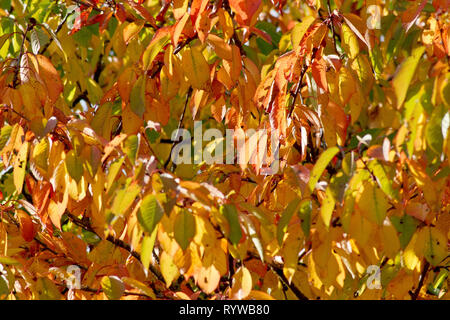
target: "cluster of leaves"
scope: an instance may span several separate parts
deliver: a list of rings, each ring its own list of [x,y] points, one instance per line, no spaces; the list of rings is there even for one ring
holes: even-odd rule
[[[316,0],[64,0],[5,0],[0,2],[0,158],[0,297],[8,299],[396,299],[449,299],[448,243],[450,224],[449,133],[450,114],[448,1]],[[207,164],[203,161],[175,165],[169,156],[176,145],[170,136],[177,127],[194,131],[194,120],[202,120],[203,129],[264,129],[280,132],[280,170],[274,175],[264,175],[260,164]],[[381,269],[381,286],[370,286],[367,269],[374,265]],[[74,265],[80,272],[80,287],[67,286]],[[251,153],[259,141],[252,136],[246,139]],[[220,145],[213,141],[205,147],[214,151]]]

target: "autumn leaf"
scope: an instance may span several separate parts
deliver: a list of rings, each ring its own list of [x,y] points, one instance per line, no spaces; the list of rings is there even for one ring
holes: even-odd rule
[[[334,300],[382,299],[448,300],[448,239],[450,235],[449,132],[448,4],[444,0],[368,4],[363,1],[224,0],[124,1],[34,1],[14,0],[0,4],[0,297],[9,300],[176,300],[305,300],[309,299]]]
[[[159,221],[162,217],[164,213],[163,209],[159,202],[154,195],[147,195],[142,201],[139,211],[138,216],[139,221],[144,230],[151,234]]]

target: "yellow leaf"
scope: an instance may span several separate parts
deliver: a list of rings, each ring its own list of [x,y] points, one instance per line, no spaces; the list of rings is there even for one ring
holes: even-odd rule
[[[127,44],[141,31],[144,26],[144,20],[140,20],[133,22],[126,25],[123,30],[123,38],[125,43]]]
[[[419,262],[420,260],[423,256],[416,252],[418,250],[415,250],[417,240],[418,236],[418,233],[415,233],[405,249],[403,255],[403,259],[406,267],[410,270],[414,270]]]
[[[265,292],[257,290],[252,290],[248,296],[247,295],[247,299],[252,300],[275,300],[275,298]]]
[[[394,259],[399,251],[400,251],[401,246],[400,245],[400,241],[396,230],[392,224],[391,223],[389,219],[385,219],[382,228],[382,235],[384,252],[389,258]]]
[[[204,264],[197,276],[197,283],[200,288],[206,293],[209,294],[213,292],[218,287],[220,280],[220,273],[216,266],[212,264],[205,266]]]
[[[209,34],[206,40],[207,42],[213,46],[214,50],[214,51],[220,58],[228,60],[232,60],[233,56],[232,53],[232,49],[231,45],[227,44],[223,39],[213,34]]]
[[[155,227],[155,229],[150,236],[146,235],[144,237],[142,241],[141,254],[141,260],[143,265],[145,269],[148,269],[152,258],[153,249],[156,237],[157,230]]]
[[[320,212],[321,216],[326,227],[328,228],[330,224],[331,218],[335,205],[335,200],[332,194],[330,187],[327,187],[325,194],[325,198],[323,200],[321,205]]]
[[[233,276],[233,281],[232,288],[230,294],[230,298],[236,300],[241,300],[246,298],[250,293],[252,289],[252,278],[249,270],[245,266],[241,266]]]
[[[351,59],[355,59],[359,53],[359,47],[358,40],[353,31],[346,24],[342,24],[342,42],[343,48],[347,54]]]
[[[36,283],[36,288],[35,288],[38,295],[37,299],[42,300],[59,300],[63,299],[63,297],[54,283],[48,278],[39,278]]]
[[[118,277],[114,276],[104,276],[101,281],[101,285],[104,293],[105,293],[109,300],[116,300],[120,298],[123,294],[125,289],[123,282]]]
[[[156,297],[153,290],[149,287],[143,283],[135,279],[127,277],[123,277],[121,280],[126,284],[131,286],[134,288],[139,290],[146,295],[152,298],[152,299],[156,299]]]
[[[360,212],[368,219],[376,223],[381,226],[386,216],[389,205],[388,200],[384,192],[372,183],[368,181],[364,186],[363,190],[356,199],[357,204]]]
[[[170,27],[164,27],[159,29],[158,29],[149,45],[145,50],[142,55],[142,60],[145,71],[150,68],[154,59],[163,48],[170,40]]]
[[[224,34],[225,41],[226,41],[230,40],[234,33],[234,27],[232,18],[230,16],[227,11],[222,8],[219,8],[218,11],[219,23]]]
[[[51,220],[55,227],[61,230],[61,218],[65,211],[67,207],[68,199],[68,191],[66,191],[60,200],[50,199],[48,207],[48,213]]]
[[[344,106],[349,102],[356,90],[356,84],[354,79],[352,75],[348,69],[344,67],[342,67],[339,74],[339,93],[342,105],[343,106]]]
[[[421,46],[414,49],[411,56],[405,59],[399,68],[394,78],[392,83],[397,97],[397,109],[403,104],[405,98],[412,79],[414,75],[416,68],[421,57],[425,50],[425,47]]]
[[[14,178],[14,184],[16,188],[17,193],[20,194],[22,193],[23,186],[26,170],[27,161],[28,153],[28,148],[29,144],[26,140],[21,146],[17,155],[15,159],[14,166],[14,170],[13,174]]]
[[[316,19],[312,16],[306,16],[302,21],[302,22],[296,24],[292,30],[291,35],[292,46],[294,50],[295,51],[298,47],[304,35],[308,29],[315,20]]]
[[[199,47],[193,47],[191,48],[186,48],[182,55],[182,67],[185,74],[189,82],[193,88],[200,89],[206,89],[206,84],[210,78],[209,66]]]
[[[440,230],[436,228],[427,226],[420,230],[417,239],[417,243],[421,245],[414,247],[418,250],[423,250],[423,255],[432,266],[436,266],[446,257],[448,253],[447,248],[447,240],[446,236]]]
[[[46,137],[42,138],[40,142],[34,146],[32,154],[32,158],[36,165],[42,169],[46,171],[48,167],[49,145],[48,139]]]

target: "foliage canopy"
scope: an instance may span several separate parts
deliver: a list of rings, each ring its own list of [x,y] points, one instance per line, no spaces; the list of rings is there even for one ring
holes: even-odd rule
[[[124,0],[1,0],[0,5],[0,210],[0,298],[10,299],[448,299],[448,243],[450,223],[449,134],[450,115],[448,1],[366,0]],[[175,165],[170,156],[177,143],[170,134],[179,127],[194,132],[194,120],[201,120],[203,129],[263,129],[280,132],[280,169],[274,174],[263,174],[261,163],[239,164],[209,164],[204,161]],[[80,287],[66,288],[72,270],[79,270]],[[371,283],[370,267],[381,269],[380,283]],[[246,139],[251,153],[257,149],[258,137]],[[220,145],[205,141],[201,148],[217,149]]]

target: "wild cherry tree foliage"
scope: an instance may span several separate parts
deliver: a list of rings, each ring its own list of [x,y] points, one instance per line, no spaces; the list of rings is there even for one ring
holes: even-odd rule
[[[450,204],[449,133],[450,114],[448,4],[447,0],[172,0],[1,0],[0,5],[0,158],[0,298],[10,299],[448,299]],[[181,144],[171,133],[184,128],[193,138],[182,153],[199,148],[210,155],[224,147],[224,139],[195,139],[195,123],[224,135],[229,129],[264,129],[267,135],[277,135],[279,146],[266,152],[273,161],[278,152],[279,168],[268,175],[260,161],[239,164],[233,152],[231,163],[219,157],[213,164],[191,152],[192,162],[177,164],[171,156]],[[263,137],[247,134],[244,144],[252,156]]]

